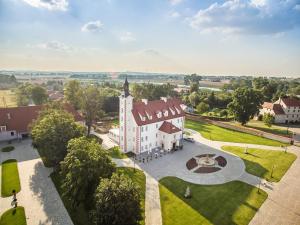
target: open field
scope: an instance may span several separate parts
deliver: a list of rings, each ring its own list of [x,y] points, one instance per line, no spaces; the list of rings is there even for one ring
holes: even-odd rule
[[[251,148],[247,149],[248,154],[244,154],[245,148],[232,146],[223,146],[222,149],[229,152],[239,156],[241,158],[242,158],[246,166],[246,171],[251,174],[261,177],[274,182],[279,182],[284,175],[290,167],[297,157],[293,154],[288,152],[286,153],[283,151],[268,150],[260,149],[255,149]],[[271,175],[273,167],[273,173],[271,177]]]
[[[163,225],[175,225],[190,224],[197,225],[216,224],[220,225],[235,224],[243,225],[244,224],[248,224],[267,197],[267,193],[261,190],[258,193],[258,189],[248,184],[238,181],[234,181],[219,185],[198,185],[189,183],[175,177],[166,177],[160,180],[160,190]],[[192,197],[189,199],[184,198],[184,194],[188,185],[190,188]]]
[[[16,97],[15,93],[10,90],[0,90],[0,107],[13,107],[17,106]]]
[[[25,225],[27,224],[26,221],[25,211],[24,208],[19,206],[19,207],[11,209],[8,210],[4,212],[1,216],[0,221],[0,225]]]
[[[87,211],[83,205],[79,205],[75,210],[71,208],[70,202],[66,198],[62,196],[62,191],[61,187],[62,181],[62,177],[56,172],[51,173],[51,178],[64,204],[74,224],[75,225],[92,225],[91,221],[89,219],[89,212]],[[143,211],[143,218],[144,218],[145,196],[145,180],[146,180],[145,176],[143,172],[139,170],[133,171],[133,168],[117,168],[117,172],[122,173],[131,178],[134,182],[141,187],[141,193],[142,199],[141,203]],[[144,219],[139,224],[144,225]]]
[[[17,162],[15,159],[11,159],[3,162],[1,167],[2,171],[1,180],[1,196],[4,197],[12,196],[12,190],[15,190],[17,194],[21,189],[19,177]]]
[[[203,137],[211,140],[227,142],[244,143],[263,145],[276,146],[287,145],[287,144],[277,141],[257,136],[241,132],[228,129],[216,126],[208,123],[192,121],[190,120],[186,120],[185,127],[188,128],[198,131]]]

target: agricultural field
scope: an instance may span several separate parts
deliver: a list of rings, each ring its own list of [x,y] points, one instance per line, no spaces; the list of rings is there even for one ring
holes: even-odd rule
[[[16,94],[13,91],[9,90],[0,90],[0,107],[13,107],[17,106],[16,98]]]

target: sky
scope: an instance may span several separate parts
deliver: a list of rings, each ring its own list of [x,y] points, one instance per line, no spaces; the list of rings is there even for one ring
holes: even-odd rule
[[[147,0],[0,0],[0,69],[7,70],[78,71],[126,71],[180,73],[195,73],[206,75],[300,76],[300,0]]]

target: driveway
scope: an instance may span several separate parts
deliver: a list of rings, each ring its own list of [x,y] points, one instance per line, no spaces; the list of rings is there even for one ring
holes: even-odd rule
[[[17,194],[18,204],[25,208],[26,217],[28,225],[71,225],[73,224],[66,209],[63,204],[49,175],[53,170],[45,167],[36,150],[31,145],[31,140],[28,139],[21,142],[16,142],[12,144],[16,149],[8,153],[0,152],[0,163],[8,159],[18,159],[18,167],[21,186],[21,191]],[[6,198],[0,198],[1,203],[0,206],[0,212],[1,214],[10,208],[10,203],[13,197],[8,197]],[[4,144],[0,144],[0,148],[4,146]]]

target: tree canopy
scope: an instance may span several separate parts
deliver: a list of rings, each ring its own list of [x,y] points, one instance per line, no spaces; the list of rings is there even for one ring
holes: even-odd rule
[[[37,147],[42,155],[41,156],[45,158],[49,165],[53,166],[57,166],[59,162],[63,160],[67,152],[67,147],[68,141],[74,138],[79,137],[84,135],[84,127],[76,123],[72,115],[64,111],[56,109],[47,109],[47,111],[41,113],[37,120],[32,124],[31,134],[34,146]]]
[[[243,125],[245,125],[250,119],[252,117],[259,111],[259,108],[262,102],[262,97],[260,92],[251,88],[243,87],[244,88],[240,88],[236,89],[233,95],[233,99],[231,103],[227,104],[229,109],[233,114],[236,120],[242,124]]]
[[[80,85],[80,82],[76,80],[71,80],[65,85],[65,89],[64,94],[67,101],[74,106],[75,109],[80,109],[82,100],[81,98],[82,96],[82,89]]]
[[[106,224],[115,225],[137,225],[141,219],[140,193],[140,189],[132,180],[125,176],[116,173],[109,179],[102,179],[99,185],[96,190],[95,195],[95,209],[92,214],[93,219],[93,223],[97,225],[108,225]]]
[[[91,207],[93,204],[92,198],[96,188],[102,178],[110,178],[112,174],[115,170],[115,167],[107,153],[95,140],[85,137],[81,137],[72,139],[68,142],[67,155],[61,163],[61,174],[64,179],[62,187],[63,193],[69,200],[74,208],[80,204],[80,203],[84,203],[87,208]]]

